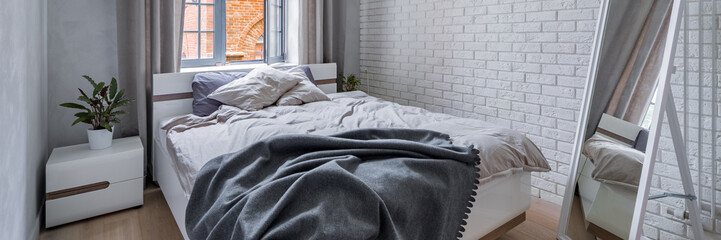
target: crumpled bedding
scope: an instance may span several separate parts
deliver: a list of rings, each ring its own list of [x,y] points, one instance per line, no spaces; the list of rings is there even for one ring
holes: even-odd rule
[[[247,111],[234,107],[225,105],[209,116],[201,117],[190,114],[176,117],[164,122],[161,131],[165,131],[165,143],[169,155],[172,159],[182,187],[189,197],[196,175],[203,165],[211,159],[226,153],[234,152],[261,140],[274,136],[285,134],[306,134],[329,135],[345,131],[363,128],[404,128],[427,129],[448,134],[455,145],[465,146],[474,145],[479,151],[481,162],[478,168],[481,180],[510,169],[520,169],[524,171],[550,171],[548,163],[538,147],[521,133],[486,122],[474,119],[462,118],[440,113],[434,113],[421,108],[402,105],[376,98],[359,91],[341,93],[329,94],[331,101],[314,102],[296,106],[271,106],[258,111]]]

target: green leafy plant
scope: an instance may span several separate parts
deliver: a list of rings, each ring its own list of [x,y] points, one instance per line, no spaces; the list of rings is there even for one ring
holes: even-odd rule
[[[83,77],[93,86],[92,95],[87,95],[82,89],[78,88],[81,95],[76,99],[90,106],[86,106],[76,103],[63,103],[59,105],[68,108],[84,110],[73,115],[78,118],[71,124],[74,125],[81,122],[92,125],[93,130],[105,129],[112,132],[112,128],[110,123],[119,123],[118,116],[127,113],[121,110],[114,111],[120,107],[128,104],[134,100],[126,98],[122,89],[118,91],[117,80],[113,77],[109,86],[104,82],[96,83],[91,77],[84,75]]]
[[[341,74],[339,74],[338,77],[341,81],[343,90],[347,92],[349,91],[353,91],[357,90],[356,88],[360,85],[360,81],[358,80],[354,74],[350,74],[347,78]]]

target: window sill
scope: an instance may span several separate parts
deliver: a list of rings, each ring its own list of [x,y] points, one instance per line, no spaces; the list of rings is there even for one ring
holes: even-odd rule
[[[263,66],[267,66],[267,63],[254,63],[250,64],[236,64],[220,66],[215,66],[195,67],[181,68],[179,72],[200,72],[223,71],[236,71],[251,70]],[[278,64],[274,64],[273,67],[292,66],[296,64],[282,63]]]

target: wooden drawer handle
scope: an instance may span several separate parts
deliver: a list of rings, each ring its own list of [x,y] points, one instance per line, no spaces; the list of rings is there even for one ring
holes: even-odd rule
[[[110,183],[107,181],[102,181],[104,182],[99,182],[71,188],[56,191],[52,192],[46,194],[46,200],[50,200],[62,198],[70,196],[104,189],[108,187]]]

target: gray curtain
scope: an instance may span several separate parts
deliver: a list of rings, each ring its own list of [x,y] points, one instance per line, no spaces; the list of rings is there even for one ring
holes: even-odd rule
[[[323,62],[331,63],[334,62],[337,64],[337,72],[344,75],[355,74],[359,74],[359,66],[360,26],[360,0],[324,0],[324,17]]]
[[[176,72],[180,71],[180,60],[183,11],[184,0],[116,0],[117,17],[118,63],[119,79],[124,79],[130,84],[126,91],[129,96],[136,99],[135,105],[127,110],[137,112],[137,131],[140,136],[145,147],[146,165],[152,150],[151,134],[148,130],[152,123],[152,100],[148,98],[152,95],[152,74]],[[150,175],[152,166],[148,166],[146,176]]]
[[[620,82],[628,64],[634,54],[638,39],[642,34],[645,23],[654,1],[652,0],[629,1],[623,0],[611,0],[609,6],[606,27],[603,37],[597,71],[595,87],[593,93],[586,135],[586,139],[593,135],[602,115],[607,109],[616,89]]]
[[[299,17],[300,21],[299,28],[300,26],[298,40],[299,44],[298,48],[299,58],[298,64],[314,64],[323,62],[323,0],[304,0],[299,2]]]

